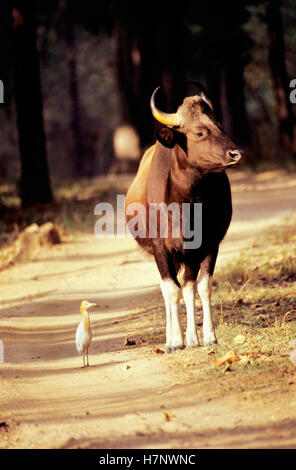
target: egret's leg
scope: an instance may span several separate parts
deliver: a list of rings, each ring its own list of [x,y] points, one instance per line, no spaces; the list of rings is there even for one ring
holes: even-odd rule
[[[85,365],[89,366],[88,353],[88,348],[86,352],[87,358],[87,364]]]

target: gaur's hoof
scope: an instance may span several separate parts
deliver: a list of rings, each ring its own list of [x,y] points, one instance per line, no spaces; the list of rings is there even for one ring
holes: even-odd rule
[[[213,339],[213,340],[208,341],[204,343],[205,348],[206,347],[210,347],[216,344],[218,344],[218,343],[217,339]]]
[[[171,348],[171,352],[175,352],[175,351],[184,349],[185,346],[183,345],[179,346],[172,346]]]
[[[187,349],[191,349],[200,347],[200,344],[199,343],[195,344],[191,343],[193,344],[188,344],[186,345]]]

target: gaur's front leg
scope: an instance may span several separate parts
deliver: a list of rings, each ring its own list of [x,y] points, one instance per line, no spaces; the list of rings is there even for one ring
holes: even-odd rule
[[[218,342],[217,341],[214,328],[212,319],[211,306],[212,282],[214,269],[218,251],[218,249],[207,256],[201,265],[200,275],[198,281],[198,292],[201,299],[203,310],[203,340],[206,347]]]
[[[196,266],[187,264],[185,267],[183,283],[182,291],[187,315],[186,343],[187,347],[191,348],[199,346],[199,340],[197,334],[195,320],[195,307],[196,285],[196,280],[199,269],[199,264]]]
[[[162,240],[155,240],[153,244],[154,255],[157,266],[160,273],[161,279],[160,285],[165,302],[166,314],[166,344],[167,352],[171,352],[180,349],[184,349],[184,337],[180,322],[179,309],[180,285],[177,279],[177,272],[173,257],[165,248],[165,246]]]

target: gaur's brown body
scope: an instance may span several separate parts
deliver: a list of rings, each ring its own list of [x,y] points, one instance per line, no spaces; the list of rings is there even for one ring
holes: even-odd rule
[[[155,105],[154,92],[151,102],[152,112],[159,121],[173,127],[163,127],[158,131],[156,144],[147,150],[142,159],[136,176],[127,193],[126,202],[127,222],[134,216],[128,208],[131,204],[140,203],[146,208],[143,223],[147,228],[145,237],[135,236],[136,240],[144,249],[153,254],[161,277],[161,287],[165,301],[167,321],[167,348],[168,352],[185,347],[178,311],[178,303],[181,287],[177,277],[180,267],[184,266],[182,289],[187,312],[187,323],[186,340],[188,348],[199,345],[194,318],[194,303],[197,276],[200,270],[198,289],[203,304],[204,316],[203,336],[205,345],[217,342],[211,318],[210,303],[212,277],[220,243],[225,235],[231,220],[232,211],[230,185],[225,170],[229,166],[239,161],[241,157],[240,152],[223,132],[215,120],[211,104],[203,93],[186,98],[175,115],[169,115],[158,110]],[[185,248],[183,232],[177,237],[172,235],[172,217],[169,217],[169,228],[168,237],[162,238],[157,227],[157,237],[149,237],[149,215],[152,204],[165,204],[169,206],[172,202],[180,206],[180,219],[184,219],[183,204],[190,206],[190,221],[184,221],[193,224],[194,203],[202,203],[202,242],[198,248],[191,249]],[[181,227],[184,220],[180,220]]]

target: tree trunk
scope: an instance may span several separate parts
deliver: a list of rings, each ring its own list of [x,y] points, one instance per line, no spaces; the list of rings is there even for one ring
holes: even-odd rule
[[[59,0],[57,6],[55,18],[59,33],[65,42],[67,50],[68,77],[70,104],[70,128],[69,151],[70,160],[73,165],[72,172],[74,176],[79,177],[86,173],[84,162],[85,151],[83,137],[81,117],[81,110],[79,88],[78,84],[77,63],[77,29],[75,14],[73,14],[73,7],[75,9],[75,5],[68,0]]]
[[[36,30],[34,9],[30,2],[24,1],[19,9],[13,9],[12,13],[14,22],[14,47],[15,65],[14,69],[15,97],[17,112],[17,123],[19,135],[19,145],[21,161],[21,194],[22,206],[26,207],[42,203],[47,203],[52,201],[52,194],[50,184],[47,159],[45,133],[44,133],[43,110],[41,87],[39,59],[36,47]]]
[[[221,99],[221,94],[223,93],[222,88],[223,88],[222,83],[222,71],[221,66],[211,66],[206,71],[206,83],[209,95],[213,104],[215,115],[216,120],[220,123],[222,123],[222,111],[224,103],[223,99]],[[224,98],[224,94],[223,97]]]
[[[74,166],[74,174],[76,177],[84,175],[84,151],[81,121],[81,112],[77,72],[77,54],[76,33],[75,26],[69,20],[66,24],[67,59],[68,63],[69,79],[69,92],[71,104],[70,129],[71,131],[71,155]]]
[[[293,152],[296,157],[295,138],[296,134],[295,123],[295,117],[293,113],[292,103],[290,102],[289,95],[290,91],[289,86],[289,80],[285,60],[285,50],[284,29],[282,11],[282,0],[273,0],[268,2],[266,15],[269,37],[269,63],[272,75],[273,85],[277,106],[277,116],[279,128],[279,149],[289,152]]]
[[[121,121],[132,125],[137,130],[140,137],[142,147],[149,145],[153,140],[154,122],[149,105],[152,92],[157,86],[161,85],[163,92],[163,101],[160,106],[165,107],[168,112],[176,110],[181,95],[184,90],[184,84],[186,73],[186,48],[184,44],[186,37],[184,22],[184,13],[180,5],[176,6],[171,3],[168,9],[160,3],[153,0],[148,4],[141,2],[133,3],[133,14],[126,7],[125,2],[117,2],[117,22],[116,26],[117,48],[117,65],[121,107]]]
[[[133,18],[126,14],[125,9],[120,9],[116,25],[116,38],[117,46],[116,55],[117,75],[120,98],[120,117],[123,122],[134,125],[136,120],[135,116],[137,105],[137,97],[139,94],[139,53],[137,49],[137,43],[133,28],[132,22]]]
[[[245,85],[243,73],[243,65],[241,62],[239,57],[234,57],[230,63],[226,64],[224,70],[226,94],[228,106],[224,109],[229,111],[229,121],[231,117],[230,135],[234,141],[238,146],[247,147],[250,143],[250,133],[248,120],[246,110],[244,89]]]

